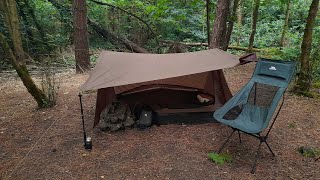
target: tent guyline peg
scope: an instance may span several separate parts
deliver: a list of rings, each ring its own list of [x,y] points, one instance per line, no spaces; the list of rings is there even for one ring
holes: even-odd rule
[[[84,117],[83,111],[82,96],[80,92],[78,96],[79,96],[80,103],[81,115],[82,120],[83,134],[84,146],[86,150],[91,150],[92,148],[92,141],[91,137],[87,136],[85,128]]]

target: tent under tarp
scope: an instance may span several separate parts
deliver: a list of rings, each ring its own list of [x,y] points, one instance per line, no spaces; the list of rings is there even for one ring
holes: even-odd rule
[[[232,67],[239,64],[239,57],[230,54],[224,51],[217,49],[211,49],[202,51],[194,52],[170,54],[152,54],[130,53],[103,51],[100,55],[96,65],[87,81],[79,88],[81,92],[92,90],[98,90],[97,96],[95,120],[94,125],[98,124],[101,113],[106,106],[116,99],[128,104],[133,109],[138,106],[147,105],[155,109],[155,111],[164,113],[187,112],[206,112],[213,111],[224,104],[232,96],[227,84],[223,73],[221,69]],[[208,97],[212,103],[202,105],[195,101],[198,94]]]

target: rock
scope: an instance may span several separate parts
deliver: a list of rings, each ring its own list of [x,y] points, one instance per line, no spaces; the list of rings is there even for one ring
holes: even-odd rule
[[[125,127],[132,127],[135,123],[134,119],[132,118],[134,117],[128,117],[124,123],[123,123]]]
[[[123,128],[123,124],[122,123],[120,124],[108,124],[108,126],[110,130],[110,131],[114,132],[122,129]]]
[[[107,106],[102,112],[100,116],[100,123],[99,125],[102,131],[110,130],[111,131],[117,131],[125,128],[126,127],[132,127],[135,123],[134,117],[133,116],[128,105],[124,104],[120,102],[113,102],[112,104]]]

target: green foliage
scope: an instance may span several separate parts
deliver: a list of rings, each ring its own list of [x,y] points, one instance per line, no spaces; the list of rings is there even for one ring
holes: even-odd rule
[[[305,157],[316,157],[320,155],[320,148],[305,147],[303,146],[298,148],[298,152]]]
[[[151,52],[160,52],[164,53],[168,47],[160,48],[157,40],[168,40],[184,42],[207,42],[206,17],[205,1],[201,0],[180,0],[176,1],[168,0],[99,0],[113,5],[131,13],[143,19],[151,28],[154,34],[148,29],[146,25],[136,18],[116,8],[108,6],[99,5],[91,1],[87,1],[88,13],[88,17],[104,28],[111,30],[116,34],[126,38],[146,48]],[[23,1],[17,1],[18,7],[26,14],[26,18],[20,18],[22,30],[24,49],[32,58],[41,61],[42,57],[55,54],[58,62],[68,66],[74,66],[74,57],[70,55],[66,55],[60,51],[73,44],[72,10],[71,0],[53,0],[60,5],[50,4],[51,1],[33,0],[29,0],[28,2],[35,13],[36,20],[43,30],[46,37],[45,42],[42,38],[30,13],[26,10],[20,7]],[[287,0],[261,0],[254,47],[266,50],[257,55],[265,58],[299,61],[301,43],[310,4],[311,0],[302,1],[296,0],[291,0],[291,7],[288,30],[286,34],[286,45],[282,48],[278,47],[284,25],[285,13]],[[241,47],[247,47],[251,30],[252,1],[244,0],[242,3],[242,16],[243,18],[241,30],[235,22],[230,44],[236,44],[239,35]],[[320,80],[320,18],[318,17],[314,29],[312,55],[312,72],[313,80]],[[104,39],[89,27],[90,41],[90,48],[94,50],[97,49],[122,50],[126,48],[121,45]],[[211,0],[211,26],[212,28],[216,3],[218,1]],[[0,14],[0,31],[7,36],[8,32],[4,25],[3,18]],[[204,49],[204,47],[188,47],[189,51]],[[0,68],[8,65],[0,60]],[[245,53],[240,51],[230,51],[239,54]],[[93,56],[92,61],[96,61]]]
[[[226,153],[219,153],[221,154],[215,153],[209,153],[208,156],[209,159],[215,163],[219,165],[223,165],[225,162],[230,163],[231,163],[233,159],[232,156]]]
[[[288,126],[288,128],[295,128],[296,126],[296,124],[294,123],[289,123]]]

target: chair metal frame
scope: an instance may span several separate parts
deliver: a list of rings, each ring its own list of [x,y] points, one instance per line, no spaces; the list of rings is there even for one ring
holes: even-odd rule
[[[273,120],[266,134],[267,135],[261,135],[261,131],[260,133],[248,133],[240,129],[235,128],[230,126],[233,130],[232,132],[227,139],[218,150],[218,154],[220,154],[223,149],[230,139],[236,130],[238,133],[240,143],[242,143],[241,138],[240,132],[242,132],[246,134],[256,138],[260,140],[260,142],[256,154],[253,165],[252,166],[251,173],[254,174],[256,170],[257,163],[260,156],[260,154],[261,144],[264,143],[266,144],[273,157],[275,157],[275,155],[271,148],[267,142],[267,139],[272,128],[281,110],[284,103],[285,97],[284,99],[284,94],[283,92],[282,98],[282,102],[278,110],[276,115]],[[254,99],[254,104],[255,104],[255,101],[256,99]],[[256,95],[255,93],[255,97],[254,98],[256,97]],[[254,92],[256,93],[256,91]]]

